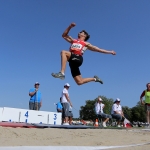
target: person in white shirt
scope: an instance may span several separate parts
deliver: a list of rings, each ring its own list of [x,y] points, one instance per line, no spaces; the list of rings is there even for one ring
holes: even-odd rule
[[[123,118],[125,118],[122,110],[122,106],[120,104],[120,100],[121,99],[117,98],[114,103],[112,107],[112,111],[111,112],[112,118],[116,119],[118,122],[117,123],[118,127],[120,127],[120,123]]]
[[[65,125],[69,125],[68,121],[69,113],[69,103],[72,108],[72,104],[70,100],[68,90],[70,86],[69,83],[66,83],[64,86],[64,88],[61,95],[61,103],[63,107],[62,112],[62,119],[64,123],[62,124]]]
[[[109,119],[112,118],[111,115],[105,114],[103,111],[103,110],[105,106],[102,102],[103,101],[99,96],[98,99],[96,103],[95,104],[95,110],[96,114],[100,116],[100,117],[104,119],[103,122],[103,127],[107,127],[106,124]]]

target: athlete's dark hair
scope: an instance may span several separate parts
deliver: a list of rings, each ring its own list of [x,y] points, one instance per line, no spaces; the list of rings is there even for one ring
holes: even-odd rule
[[[146,86],[148,89],[148,84],[150,84],[150,83],[147,83]]]
[[[82,30],[80,33],[84,32],[86,35],[85,41],[89,40],[90,36],[85,30]]]

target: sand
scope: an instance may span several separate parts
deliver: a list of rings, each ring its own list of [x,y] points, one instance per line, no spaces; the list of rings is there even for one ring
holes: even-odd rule
[[[14,128],[0,127],[0,146],[62,146],[113,146],[125,145],[134,144],[139,144],[146,143],[150,142],[150,132],[148,131],[136,130],[127,130],[107,129],[60,129],[48,128],[44,129],[26,128]],[[146,146],[141,146],[129,148],[120,148],[118,149],[131,150],[129,149],[135,150],[133,149],[140,150],[145,150],[150,149],[150,145],[144,145]]]

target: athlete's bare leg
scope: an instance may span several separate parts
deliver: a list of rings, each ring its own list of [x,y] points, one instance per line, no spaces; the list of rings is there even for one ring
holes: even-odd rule
[[[149,127],[150,125],[150,110],[149,112]]]
[[[71,52],[63,50],[62,52],[61,50],[61,73],[65,74],[64,73],[66,68],[66,64],[69,59],[70,59],[71,53]]]
[[[58,73],[52,73],[52,76],[56,78],[64,79],[65,78],[65,74],[63,73],[65,73],[66,65],[67,61],[69,60],[71,56],[71,52],[63,50],[61,53],[61,71]],[[104,83],[96,76],[95,76],[92,78],[83,78],[81,77],[83,76],[79,75],[75,77],[74,78],[75,82],[79,85],[81,85],[92,81],[99,82],[102,84]]]
[[[75,82],[79,85],[81,85],[92,81],[96,81],[98,79],[94,78],[83,78],[81,77],[83,76],[79,75],[75,77],[74,78]],[[100,82],[100,80],[102,84],[104,83],[99,79],[99,81],[96,82]]]
[[[71,52],[63,50],[61,52],[61,71],[58,73],[53,73],[51,74],[53,77],[63,79],[61,80],[65,79],[65,75],[64,72],[65,74],[66,64],[69,59],[71,55]]]
[[[150,112],[148,110],[146,115],[147,117],[147,123],[150,123]]]

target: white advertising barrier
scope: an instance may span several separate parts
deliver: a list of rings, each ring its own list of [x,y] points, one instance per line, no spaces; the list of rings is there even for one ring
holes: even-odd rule
[[[0,120],[4,121],[15,122],[30,123],[34,123],[38,124],[36,123],[45,124],[52,124],[61,125],[61,115],[63,114],[55,112],[38,111],[22,109],[12,108],[5,107],[3,108],[2,119]]]
[[[41,111],[27,110],[23,109],[19,112],[21,112],[20,115],[20,122],[33,123],[40,123],[43,124],[41,123],[48,124],[48,112]]]
[[[48,118],[49,122],[48,120],[49,124],[57,125],[61,125],[62,119],[61,120],[62,116],[62,113],[50,112],[48,112]]]
[[[2,121],[2,117],[3,109],[4,108],[0,107],[0,121]]]
[[[19,122],[20,109],[12,108],[4,107],[3,110],[2,117],[2,121],[16,122]]]

